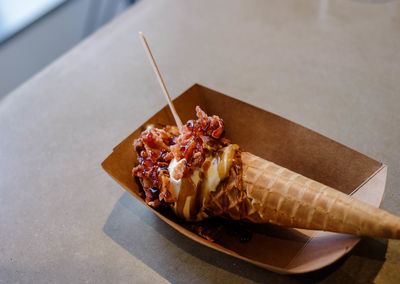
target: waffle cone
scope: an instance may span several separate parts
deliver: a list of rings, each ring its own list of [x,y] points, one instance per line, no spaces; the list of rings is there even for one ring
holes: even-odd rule
[[[243,168],[243,190],[239,191],[236,187],[228,187],[224,190],[220,189],[214,192],[207,203],[207,211],[214,216],[223,216],[236,220],[246,220],[256,223],[271,223],[283,226],[316,230],[321,230],[358,235],[392,238],[400,238],[400,218],[380,209],[358,200],[341,192],[256,156],[247,152],[242,152],[241,156]]]

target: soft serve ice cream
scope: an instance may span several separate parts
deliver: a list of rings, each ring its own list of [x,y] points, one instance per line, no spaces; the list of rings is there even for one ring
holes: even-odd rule
[[[170,206],[176,215],[189,221],[199,221],[209,216],[205,208],[211,194],[220,186],[228,185],[223,181],[227,181],[233,168],[239,174],[241,165],[239,154],[239,146],[235,144],[230,144],[229,140],[223,138],[223,121],[217,116],[208,117],[198,106],[196,110],[198,119],[189,121],[179,130],[175,127],[167,127],[162,129],[150,128],[143,132],[139,138],[133,143],[138,154],[139,165],[133,169],[133,174],[139,178],[146,196],[146,202],[153,207]],[[233,185],[241,185],[238,180]]]
[[[172,207],[176,215],[187,220],[194,220],[198,221],[208,217],[208,214],[204,211],[205,207],[204,206],[211,192],[215,192],[220,183],[228,177],[238,146],[235,144],[231,144],[221,149],[214,155],[206,158],[201,167],[194,169],[188,177],[177,179],[174,178],[175,170],[181,166],[181,164],[186,162],[186,159],[182,159],[178,162],[175,157],[171,162],[168,168],[170,175],[171,193],[175,201]]]

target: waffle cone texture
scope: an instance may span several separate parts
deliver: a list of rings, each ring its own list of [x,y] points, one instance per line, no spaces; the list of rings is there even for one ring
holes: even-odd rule
[[[380,209],[358,200],[341,192],[268,161],[247,152],[241,152],[243,171],[243,190],[239,191],[236,187],[228,187],[224,190],[220,189],[213,193],[205,205],[210,215],[225,217],[236,220],[246,220],[256,223],[270,223],[282,226],[336,232],[364,236],[371,236],[387,238],[400,238],[400,218]]]

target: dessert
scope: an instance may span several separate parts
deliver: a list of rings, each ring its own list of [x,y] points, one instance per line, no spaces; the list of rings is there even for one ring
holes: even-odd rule
[[[341,192],[244,151],[223,136],[224,122],[217,116],[207,116],[200,108],[196,107],[197,120],[190,120],[180,129],[174,126],[167,126],[162,129],[149,128],[133,143],[138,156],[139,165],[133,169],[134,176],[138,177],[143,188],[146,202],[154,208],[170,207],[178,217],[193,222],[217,216],[234,220],[245,220],[255,223],[271,223],[283,226],[329,231],[359,235],[365,235],[389,238],[400,238],[400,218],[358,200]]]

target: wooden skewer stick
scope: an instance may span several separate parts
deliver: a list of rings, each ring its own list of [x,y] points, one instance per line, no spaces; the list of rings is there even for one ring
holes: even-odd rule
[[[151,51],[146,39],[142,32],[139,32],[139,38],[140,36],[145,51],[152,65],[164,94],[175,120],[177,125],[180,130],[182,126],[182,122],[179,116],[176,111],[165,84],[163,80],[157,65]]]

